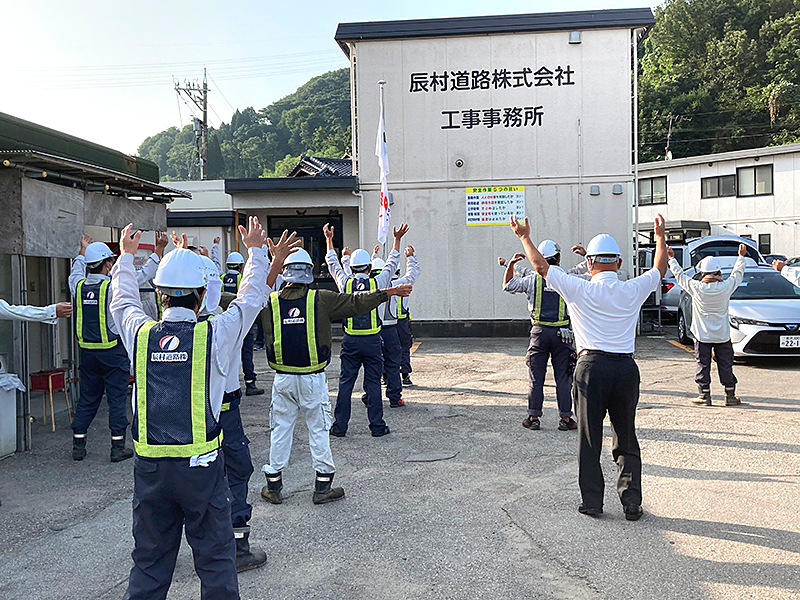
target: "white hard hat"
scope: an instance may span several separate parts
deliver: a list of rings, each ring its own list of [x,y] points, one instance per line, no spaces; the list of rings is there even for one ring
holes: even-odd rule
[[[386,264],[385,261],[380,258],[377,257],[371,261],[371,270],[374,271],[380,271],[384,268]]]
[[[226,262],[226,265],[241,265],[245,263],[243,256],[238,252],[233,252],[228,255]]]
[[[84,254],[86,263],[89,265],[94,265],[114,256],[114,254],[106,244],[101,242],[93,242],[88,245]]]
[[[600,255],[605,255],[620,256],[621,252],[616,240],[608,234],[600,234],[591,239],[586,250],[586,255],[592,257]]]
[[[176,249],[169,253],[160,263],[153,281],[154,285],[168,295],[179,296],[187,295],[197,289],[206,287],[207,282],[205,265],[200,256],[187,249]]]
[[[351,256],[350,263],[351,268],[367,267],[367,266],[371,265],[371,261],[369,253],[363,249],[358,249],[353,252]]]
[[[718,259],[713,256],[708,256],[703,259],[700,262],[697,266],[697,271],[704,273],[716,273],[721,271],[721,266]]]
[[[209,258],[205,256],[201,255],[200,256],[204,266],[207,279],[218,278],[220,277],[219,270],[215,263]]]
[[[289,255],[285,261],[283,266],[294,264],[303,264],[313,266],[313,262],[309,254],[306,250],[301,248]]]
[[[546,259],[551,258],[555,256],[561,252],[560,246],[555,242],[551,240],[544,240],[538,245],[538,250],[542,255]]]

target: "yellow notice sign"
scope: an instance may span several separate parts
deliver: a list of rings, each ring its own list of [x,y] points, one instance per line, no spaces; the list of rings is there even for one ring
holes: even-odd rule
[[[510,225],[510,216],[514,215],[521,220],[525,218],[525,186],[497,186],[495,187],[476,187],[466,188],[466,226],[503,225]]]

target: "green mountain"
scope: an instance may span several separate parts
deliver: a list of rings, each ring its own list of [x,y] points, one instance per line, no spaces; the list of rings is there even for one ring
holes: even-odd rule
[[[341,156],[349,148],[351,139],[349,69],[345,68],[314,77],[291,94],[258,111],[251,107],[235,111],[229,123],[222,123],[218,129],[210,128],[208,155],[209,179],[269,176],[280,176],[288,173],[303,153],[324,156]],[[145,139],[138,149],[139,155],[159,164],[162,181],[199,179],[199,168],[196,163],[195,135],[190,124],[182,129],[172,127]]]

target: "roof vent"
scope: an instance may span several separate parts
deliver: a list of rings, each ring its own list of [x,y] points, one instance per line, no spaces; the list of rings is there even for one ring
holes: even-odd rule
[[[571,31],[569,34],[569,44],[580,44],[581,42],[581,32],[579,31]]]

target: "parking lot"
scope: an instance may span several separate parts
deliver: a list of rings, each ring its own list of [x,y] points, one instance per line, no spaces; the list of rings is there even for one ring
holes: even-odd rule
[[[625,521],[613,485],[616,469],[607,451],[602,459],[606,475],[606,513],[598,520],[578,514],[576,432],[558,432],[553,382],[549,380],[541,432],[520,427],[526,412],[525,339],[422,339],[413,357],[415,387],[404,390],[407,407],[385,411],[392,435],[372,439],[357,395],[348,436],[331,440],[338,470],[336,482],[347,490],[344,501],[318,507],[311,504],[313,477],[305,427],[298,423],[291,465],[284,473],[284,504],[263,503],[259,495],[269,448],[268,395],[244,399],[242,413],[256,469],[249,488],[253,511],[251,540],[268,551],[267,566],[239,575],[242,598],[393,599],[552,598],[711,599],[800,597],[800,398],[800,359],[761,360],[735,366],[742,406],[726,408],[714,373],[713,407],[695,407],[688,402],[696,393],[693,355],[670,335],[637,340],[637,360],[643,377],[637,421],[644,465],[644,518],[636,523]],[[0,460],[0,597],[12,599],[109,599],[123,596],[130,567],[132,462],[109,464],[106,413],[99,414],[90,433],[88,458],[76,464],[69,457],[71,431],[61,413],[55,435],[34,423],[34,451]],[[169,599],[199,598],[199,587],[188,548],[183,544]],[[257,356],[261,385],[267,388],[270,378],[262,352]],[[337,386],[338,359],[328,369],[332,400]]]

